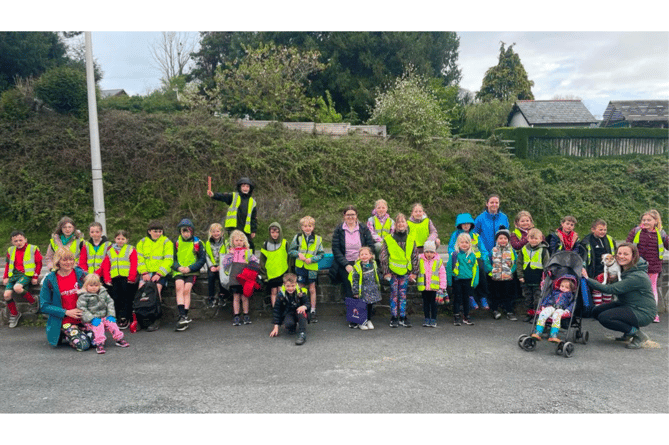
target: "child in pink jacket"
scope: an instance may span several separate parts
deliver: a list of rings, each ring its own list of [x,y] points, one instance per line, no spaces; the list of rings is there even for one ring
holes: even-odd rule
[[[434,241],[426,241],[423,247],[423,253],[419,255],[419,274],[417,280],[417,286],[422,295],[425,319],[422,327],[437,327],[436,321],[437,315],[437,294],[442,297],[446,296],[447,280],[446,270],[442,260],[436,250],[436,245]]]

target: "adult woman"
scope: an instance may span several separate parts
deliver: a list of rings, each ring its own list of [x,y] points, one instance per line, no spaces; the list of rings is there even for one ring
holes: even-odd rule
[[[651,210],[643,214],[639,225],[631,230],[628,235],[626,241],[633,243],[637,246],[640,256],[647,261],[648,265],[647,272],[649,276],[655,301],[658,302],[657,280],[659,275],[662,271],[662,263],[665,250],[669,248],[669,238],[665,232],[661,229],[661,220],[659,214],[655,211]],[[654,322],[659,322],[659,316],[655,316]]]
[[[40,311],[48,316],[46,328],[47,341],[53,346],[57,346],[63,339],[79,352],[90,348],[90,341],[84,332],[81,319],[82,315],[82,310],[76,307],[78,296],[77,292],[82,286],[86,273],[80,268],[75,266],[75,254],[66,248],[62,247],[53,254],[53,266],[55,270],[51,272],[45,277],[40,294]]]
[[[593,309],[592,316],[608,329],[623,332],[622,336],[615,339],[622,341],[632,340],[626,347],[630,349],[639,349],[649,338],[646,333],[641,332],[639,328],[650,324],[656,315],[656,306],[653,296],[650,280],[647,273],[648,265],[646,261],[640,257],[637,247],[631,243],[622,243],[617,247],[616,258],[622,269],[622,276],[621,280],[612,284],[604,285],[595,280],[588,278],[588,283],[593,289],[618,296],[618,301],[597,306]]]
[[[350,283],[348,279],[348,274],[353,270],[353,266],[358,258],[358,254],[361,247],[366,246],[374,250],[374,241],[370,231],[366,226],[358,221],[358,210],[352,205],[347,205],[343,212],[344,218],[344,222],[334,230],[332,241],[333,264],[329,273],[333,282],[341,281],[344,295],[348,298],[352,296],[352,291]]]
[[[487,251],[490,252],[495,244],[495,235],[502,226],[507,229],[509,229],[509,221],[507,215],[499,211],[500,203],[499,195],[493,194],[488,197],[486,204],[486,210],[484,211],[475,218],[475,225],[474,229],[480,236]]]
[[[76,229],[74,222],[70,217],[62,217],[58,223],[56,228],[53,233],[45,256],[47,270],[54,270],[53,257],[55,253],[59,248],[64,247],[74,254],[75,260],[79,266],[87,270],[87,261],[86,248],[82,249],[83,245],[83,236],[80,231]]]

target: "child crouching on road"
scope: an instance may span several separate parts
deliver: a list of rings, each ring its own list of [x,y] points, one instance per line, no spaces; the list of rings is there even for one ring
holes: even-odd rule
[[[274,328],[270,333],[270,337],[275,337],[279,335],[279,328],[282,323],[289,334],[295,333],[297,328],[298,336],[294,344],[299,345],[305,344],[306,338],[306,327],[308,320],[308,312],[310,308],[309,296],[304,288],[299,288],[297,282],[297,275],[290,273],[286,273],[283,277],[283,285],[280,289],[277,295],[273,310],[273,318]]]

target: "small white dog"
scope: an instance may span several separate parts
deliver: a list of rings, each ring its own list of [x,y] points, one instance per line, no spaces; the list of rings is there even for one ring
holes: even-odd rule
[[[617,281],[621,281],[621,268],[614,255],[612,254],[603,254],[601,258],[602,263],[604,266],[604,273],[603,284],[607,284],[608,279],[611,275],[617,277]]]

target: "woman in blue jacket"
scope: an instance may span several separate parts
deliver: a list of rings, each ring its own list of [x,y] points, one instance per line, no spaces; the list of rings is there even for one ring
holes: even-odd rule
[[[474,230],[480,235],[486,250],[490,252],[495,244],[495,235],[502,226],[507,229],[510,227],[507,215],[499,211],[500,199],[498,195],[494,194],[489,196],[486,205],[486,210],[477,216],[475,220],[475,226]]]

